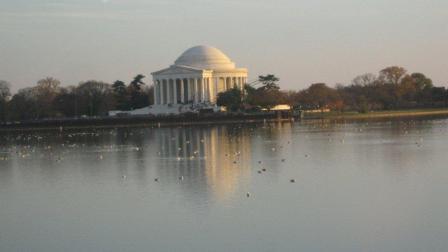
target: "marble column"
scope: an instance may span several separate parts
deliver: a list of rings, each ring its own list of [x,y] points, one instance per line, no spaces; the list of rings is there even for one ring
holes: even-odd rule
[[[164,84],[165,86],[165,79],[163,79],[161,83],[161,90],[160,88],[161,96],[161,104],[165,104],[164,89],[165,89]]]
[[[180,83],[181,89],[180,88],[181,94],[181,103],[185,103],[185,98],[184,100],[185,95],[184,84],[183,79],[180,79]]]
[[[159,80],[161,79],[157,80],[157,94],[156,92],[157,100],[157,104],[160,105],[161,103],[161,92],[160,94],[161,88],[161,80]]]
[[[202,98],[200,97],[202,97],[201,94],[202,78],[199,78],[197,84],[197,88],[196,92],[197,98],[197,103],[200,103]]]
[[[207,87],[207,78],[204,78],[204,83],[202,87],[202,102],[206,102],[207,98],[207,91],[206,93]]]
[[[202,86],[202,91],[201,89],[202,95],[202,102],[205,102],[207,99],[207,93],[205,92],[207,85],[207,78],[204,78],[204,84]]]
[[[209,80],[208,89],[208,101],[211,102],[213,101],[213,96],[212,92],[213,92],[212,78],[210,76]]]
[[[209,101],[209,78],[206,78],[206,84],[204,90],[205,95],[204,96],[204,100],[205,102]]]
[[[215,78],[214,81],[214,93],[213,91],[214,97],[216,97],[218,93],[219,79],[220,78]]]
[[[201,80],[198,84],[198,102],[201,103],[204,98],[204,97],[202,93],[202,89],[204,85],[204,78],[201,78]]]
[[[165,104],[169,104],[171,102],[170,91],[171,79],[167,79],[167,82],[165,87],[166,91],[166,97]]]
[[[192,78],[189,78],[187,79],[188,83],[188,102],[192,101],[193,97],[193,83],[191,79]]]
[[[163,85],[163,90],[164,94],[163,99],[163,104],[167,104],[168,102],[168,94],[167,90],[169,82],[169,79],[166,79]]]
[[[170,90],[171,88],[170,92],[173,96],[171,98],[171,104],[174,104],[176,99],[175,95],[174,94],[174,89],[176,85],[176,79],[173,80],[173,85],[170,85]]]
[[[196,103],[194,104],[198,103],[198,79],[196,78],[194,78],[194,84],[193,82],[194,87],[193,90],[194,88],[193,101],[194,99],[193,103]]]
[[[177,104],[178,102],[178,94],[177,83],[178,82],[174,81],[174,104]]]
[[[157,84],[157,80],[154,80],[153,83],[154,89],[154,93],[153,95],[154,105],[158,104],[157,103],[157,89],[158,91]]]
[[[169,95],[167,96],[171,97],[167,100],[169,100],[168,104],[169,103],[173,104],[174,102],[174,96],[173,87],[175,82],[176,84],[176,79],[172,79],[174,80],[171,80],[169,85],[168,86]],[[173,94],[172,96],[170,95]]]
[[[207,78],[205,79],[204,94],[204,102],[207,102],[209,99],[208,95],[209,85],[209,78]]]

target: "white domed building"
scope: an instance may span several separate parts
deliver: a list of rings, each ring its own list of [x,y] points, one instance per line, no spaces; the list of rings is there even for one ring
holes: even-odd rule
[[[185,105],[212,106],[216,104],[217,94],[230,89],[236,87],[242,90],[247,80],[248,71],[244,68],[237,68],[235,64],[222,52],[216,48],[208,46],[195,46],[186,51],[168,68],[152,73],[154,84],[154,108],[159,107],[178,107],[180,112]]]

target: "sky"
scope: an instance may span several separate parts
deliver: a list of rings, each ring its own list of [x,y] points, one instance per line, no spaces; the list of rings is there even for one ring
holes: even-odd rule
[[[151,83],[150,73],[171,65],[182,52],[195,45],[210,45],[221,49],[240,67],[249,68],[249,80],[255,80],[258,75],[272,73],[280,77],[280,86],[284,89],[302,90],[312,83],[323,82],[333,86],[339,83],[348,84],[356,76],[365,73],[375,73],[388,66],[397,65],[405,67],[409,72],[421,72],[432,78],[436,85],[448,87],[448,0],[205,0],[0,0],[0,79],[10,82],[13,90],[34,85],[38,80],[48,76],[57,78],[66,86],[93,79],[112,82],[118,79],[128,82],[134,76],[141,73],[147,76],[146,83]]]

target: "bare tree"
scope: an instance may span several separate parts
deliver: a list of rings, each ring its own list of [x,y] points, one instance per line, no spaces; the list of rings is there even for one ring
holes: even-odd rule
[[[40,116],[45,117],[51,117],[55,116],[55,112],[53,108],[53,104],[54,100],[60,92],[61,88],[60,87],[61,82],[53,77],[46,77],[46,78],[39,80],[36,87],[34,87],[34,91],[37,101],[39,105]]]
[[[367,74],[360,75],[354,78],[352,82],[352,85],[361,86],[368,86],[374,84],[377,79],[377,77],[373,74],[369,73],[365,73]]]
[[[10,85],[7,81],[1,80],[0,81],[0,100],[5,100],[5,101],[10,98],[11,94],[10,89]]]
[[[36,87],[34,88],[37,96],[44,97],[48,100],[48,99],[52,99],[60,90],[60,81],[54,78],[50,77],[45,78],[38,81]]]
[[[89,116],[106,115],[108,111],[113,108],[113,94],[112,89],[110,84],[99,81],[92,80],[80,83],[76,91],[77,97],[78,97],[80,112]]]
[[[391,84],[398,85],[402,79],[406,76],[407,70],[402,67],[396,66],[390,66],[392,67],[388,67],[380,71],[380,75],[379,79],[383,81],[386,84]]]
[[[4,122],[6,119],[6,115],[7,111],[6,107],[8,102],[11,95],[10,89],[10,85],[7,81],[1,80],[0,81],[0,122]]]

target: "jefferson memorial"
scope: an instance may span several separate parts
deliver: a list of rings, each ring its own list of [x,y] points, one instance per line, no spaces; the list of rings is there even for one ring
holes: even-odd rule
[[[173,105],[191,105],[214,106],[216,103],[218,93],[231,89],[235,87],[242,90],[247,80],[248,71],[244,68],[237,68],[235,64],[223,52],[216,48],[208,46],[196,46],[187,50],[169,67],[152,73],[154,84],[154,107],[167,106],[173,107]]]
[[[115,116],[121,114],[139,115],[156,114],[176,114],[188,112],[197,112],[202,109],[212,109],[219,112],[220,108],[216,105],[218,93],[234,88],[238,88],[242,90],[247,82],[248,72],[246,68],[237,68],[234,62],[221,51],[216,48],[208,46],[196,46],[187,50],[169,67],[152,73],[154,85],[154,105],[130,111],[109,111],[109,116]]]

